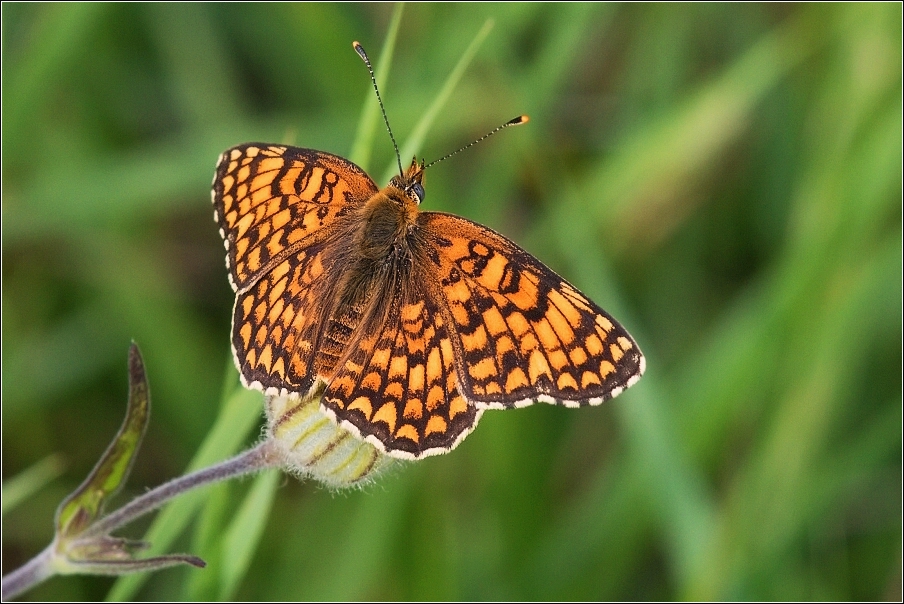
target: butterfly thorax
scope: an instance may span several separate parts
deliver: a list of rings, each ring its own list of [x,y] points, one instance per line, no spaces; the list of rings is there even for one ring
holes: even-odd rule
[[[356,231],[352,237],[353,245],[352,255],[357,259],[356,264],[364,271],[378,273],[389,266],[410,263],[413,253],[412,248],[417,246],[417,223],[420,212],[418,207],[424,196],[422,184],[423,168],[415,159],[406,172],[391,179],[390,183],[367,200],[355,218]]]
[[[407,252],[409,236],[414,229],[419,211],[416,203],[400,189],[390,184],[371,198],[362,209],[362,214],[359,229],[354,240],[355,253],[359,254],[362,259],[378,262],[392,261],[394,257]]]

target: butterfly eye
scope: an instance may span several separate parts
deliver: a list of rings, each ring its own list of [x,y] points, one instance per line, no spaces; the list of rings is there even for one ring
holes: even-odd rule
[[[425,196],[425,192],[422,185],[419,183],[414,183],[411,187],[411,191],[416,198],[418,205],[422,202]]]

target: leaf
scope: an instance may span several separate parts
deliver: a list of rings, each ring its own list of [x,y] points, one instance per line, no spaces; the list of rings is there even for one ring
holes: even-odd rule
[[[372,145],[379,117],[379,106],[376,96],[369,91],[360,116],[356,135],[349,158],[367,172],[369,166],[372,149]],[[398,3],[395,7],[390,25],[375,70],[375,78],[379,87],[384,89],[389,73],[400,23],[405,3]]]
[[[189,467],[188,471],[204,467],[236,451],[258,421],[261,413],[261,393],[238,387],[226,400],[216,422]],[[199,490],[184,495],[164,508],[155,519],[143,538],[152,543],[150,550],[154,552],[163,552],[184,532],[186,527],[205,500],[206,494]],[[131,599],[148,578],[148,574],[126,576],[117,581],[106,598],[113,601]]]
[[[126,541],[109,538],[108,543],[98,544],[89,551],[85,552],[86,556],[85,560],[75,560],[67,559],[64,564],[57,564],[59,574],[84,574],[113,576],[155,571],[179,565],[186,564],[199,568],[205,568],[206,564],[203,560],[195,556],[184,554],[172,554],[143,559],[134,559],[130,557],[134,546]],[[108,545],[109,549],[103,549],[101,545]],[[118,557],[113,554],[119,553]]]
[[[243,502],[223,537],[222,542],[220,600],[226,601],[234,597],[234,593],[240,581],[245,575],[257,548],[271,510],[277,487],[283,474],[275,469],[263,473],[255,479],[255,483]]]
[[[402,146],[400,152],[401,160],[405,162],[419,151],[432,125],[464,74],[484,40],[495,25],[493,19],[487,19],[464,52],[456,65],[447,77],[442,87],[409,136]],[[388,182],[396,172],[396,165],[394,161],[385,173],[383,182]]]
[[[126,417],[119,431],[95,467],[81,486],[61,503],[56,513],[56,535],[58,540],[72,539],[78,535],[103,513],[104,505],[110,497],[117,493],[127,478],[149,422],[150,408],[150,396],[143,362],[137,345],[133,342],[129,352],[129,374],[130,390]]]
[[[3,487],[2,509],[0,507],[0,515],[4,515],[19,504],[28,499],[32,495],[58,477],[62,472],[64,464],[60,455],[52,454],[28,468],[12,478],[4,482]]]

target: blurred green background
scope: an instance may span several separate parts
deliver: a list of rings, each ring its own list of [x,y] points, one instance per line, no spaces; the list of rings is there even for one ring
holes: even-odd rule
[[[629,328],[648,358],[647,373],[637,387],[598,408],[575,410],[545,406],[486,414],[479,428],[452,454],[401,467],[362,491],[336,493],[289,477],[273,480],[275,498],[248,505],[263,523],[260,547],[243,561],[224,538],[253,481],[219,486],[196,522],[167,550],[202,554],[209,568],[161,571],[117,597],[160,599],[233,597],[251,600],[437,599],[743,599],[900,600],[902,553],[902,214],[901,5],[480,5],[406,6],[383,97],[399,143],[408,137],[487,18],[495,23],[418,153],[433,160],[522,112],[532,120],[430,169],[425,209],[451,211],[502,231],[580,288]],[[350,42],[360,40],[377,62],[393,16],[393,5],[2,4],[2,447],[4,480],[25,476],[33,491],[3,517],[3,572],[12,570],[49,543],[55,506],[88,473],[123,419],[127,389],[126,356],[131,337],[144,351],[154,405],[148,436],[122,501],[183,472],[228,401],[242,401],[245,419],[220,425],[234,448],[260,436],[260,398],[237,394],[228,345],[232,301],[208,191],[218,153],[246,141],[287,142],[348,156],[372,85]],[[110,578],[53,578],[25,598],[68,600],[105,598]],[[389,139],[378,122],[368,168],[380,185],[394,160]]]

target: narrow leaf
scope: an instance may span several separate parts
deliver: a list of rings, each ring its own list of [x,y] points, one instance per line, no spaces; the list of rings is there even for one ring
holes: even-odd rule
[[[26,500],[32,495],[58,477],[62,472],[64,465],[61,457],[56,454],[52,454],[28,468],[12,478],[4,482],[2,489],[3,495],[0,516],[4,515],[19,504]]]
[[[233,598],[233,594],[239,583],[246,573],[266,525],[279,481],[283,474],[276,470],[270,470],[257,477],[252,487],[227,530],[222,542],[223,550],[221,556],[222,566],[220,600],[225,601]]]
[[[130,388],[127,413],[125,420],[116,436],[82,485],[60,504],[56,516],[56,531],[58,539],[70,539],[76,536],[102,514],[105,502],[119,490],[127,478],[149,422],[150,406],[149,391],[144,367],[140,352],[136,344],[132,343],[129,353],[129,376]]]
[[[491,19],[487,19],[450,73],[434,100],[415,127],[413,131],[401,148],[400,154],[403,164],[419,151],[434,121],[446,103],[486,37],[493,28],[495,22]],[[381,182],[387,182],[395,173],[397,169],[396,162],[393,162],[386,172]]]
[[[178,565],[186,564],[199,568],[204,568],[207,564],[199,557],[183,554],[173,554],[144,559],[102,560],[104,561],[76,562],[68,561],[64,564],[58,564],[57,570],[59,574],[122,575],[126,575],[135,573],[156,571]]]
[[[376,96],[372,90],[368,90],[367,100],[365,101],[359,121],[356,135],[352,150],[349,156],[350,160],[366,171],[370,162],[373,141],[380,114]],[[387,82],[404,5],[402,2],[396,4],[387,34],[375,70],[375,78],[379,87],[384,89]]]

